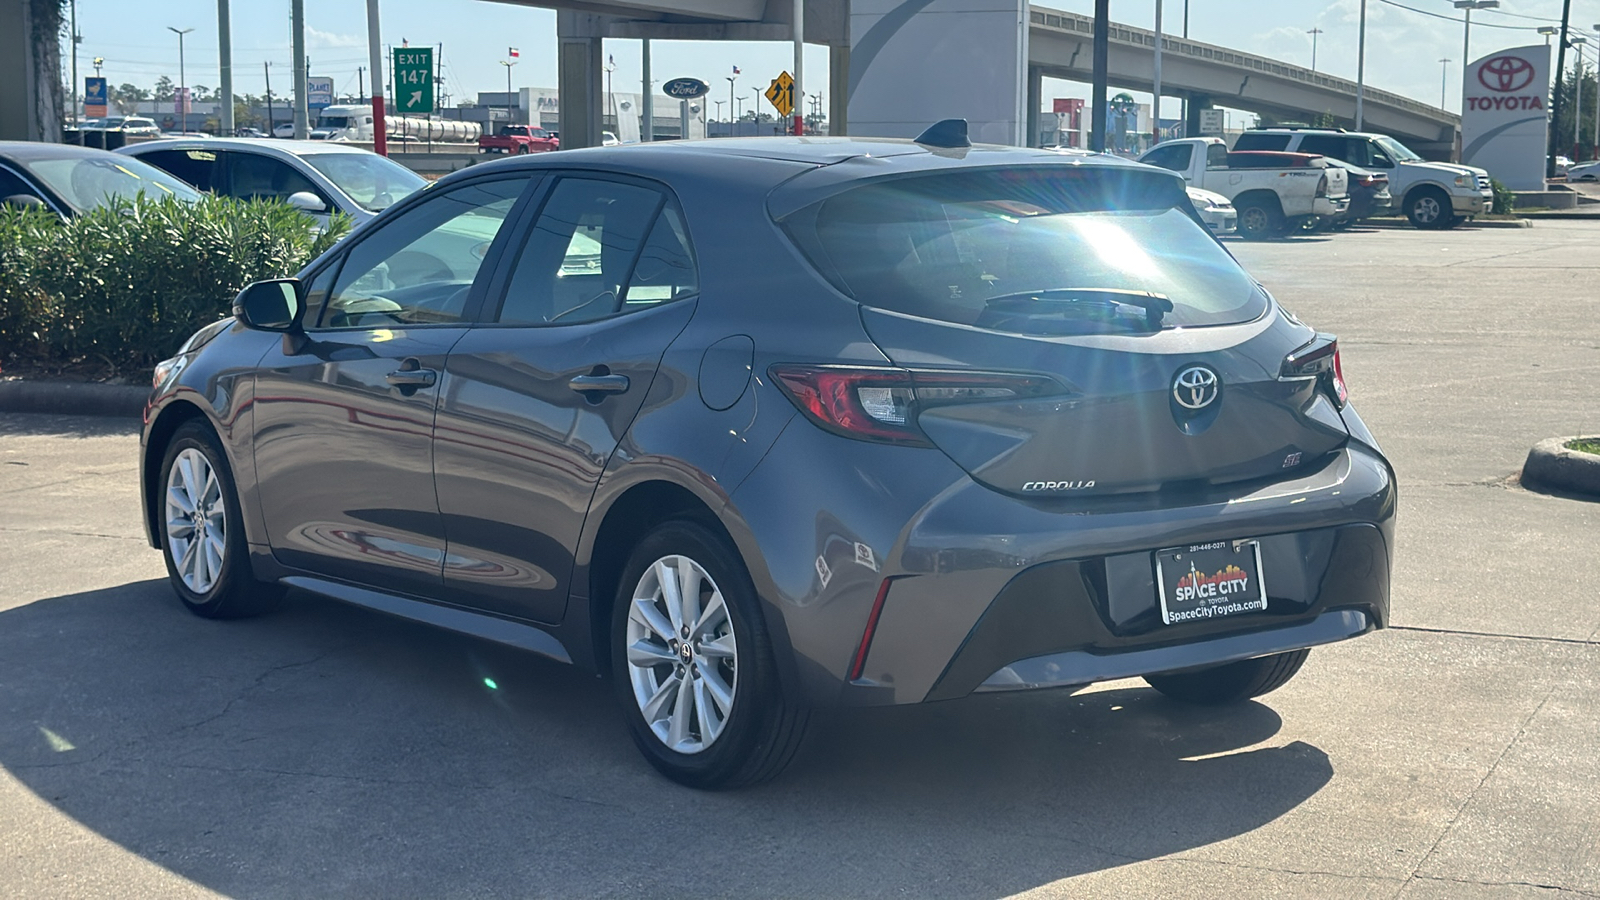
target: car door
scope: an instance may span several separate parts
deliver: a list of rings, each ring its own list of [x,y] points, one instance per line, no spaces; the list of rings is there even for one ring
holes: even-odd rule
[[[259,503],[274,555],[284,564],[317,574],[427,596],[438,596],[446,542],[434,493],[432,447],[434,413],[447,353],[462,338],[482,296],[488,261],[498,255],[504,227],[531,182],[528,174],[477,180],[427,196],[355,238],[308,281],[305,338],[288,337],[259,362],[253,427]]]
[[[699,289],[683,214],[664,188],[650,183],[585,174],[560,177],[547,187],[539,213],[518,255],[506,254],[502,288],[493,288],[483,324],[470,330],[447,359],[436,431],[435,478],[448,546],[444,578],[451,601],[540,622],[558,623],[567,605],[576,546],[597,482],[648,393],[665,349],[688,322]]]

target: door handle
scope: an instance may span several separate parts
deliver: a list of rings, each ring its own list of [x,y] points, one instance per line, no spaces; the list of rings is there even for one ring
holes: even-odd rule
[[[429,387],[435,384],[437,374],[435,370],[419,368],[403,368],[389,373],[386,377],[388,383],[394,386],[404,388],[412,388]]]
[[[573,377],[569,382],[569,388],[576,392],[585,394],[598,393],[622,393],[629,389],[630,381],[626,375],[604,374],[602,375],[584,375]]]

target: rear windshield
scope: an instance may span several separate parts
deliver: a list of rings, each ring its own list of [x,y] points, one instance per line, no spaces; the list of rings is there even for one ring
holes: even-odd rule
[[[1266,299],[1255,283],[1192,216],[1180,181],[1163,174],[1095,168],[1033,168],[958,172],[906,178],[851,189],[785,217],[784,228],[823,275],[843,292],[864,305],[943,321],[1015,333],[1051,335],[1143,332],[1166,328],[1229,324],[1255,319],[1266,310]]]

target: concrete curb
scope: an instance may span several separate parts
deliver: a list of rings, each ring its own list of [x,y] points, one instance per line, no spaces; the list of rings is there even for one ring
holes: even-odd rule
[[[1533,227],[1533,221],[1530,217],[1506,220],[1474,220],[1459,224],[1454,228],[1528,228]],[[1406,219],[1367,219],[1360,223],[1357,228],[1369,227],[1399,229],[1415,229]]]
[[[1565,445],[1573,437],[1559,437],[1541,441],[1530,450],[1522,472],[1522,483],[1600,498],[1600,456],[1568,449]]]
[[[0,412],[8,412],[127,417],[141,417],[150,388],[137,385],[116,385],[75,382],[14,380],[0,382]]]

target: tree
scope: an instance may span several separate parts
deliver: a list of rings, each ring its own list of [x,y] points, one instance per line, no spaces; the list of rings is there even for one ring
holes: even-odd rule
[[[1555,121],[1552,148],[1555,153],[1571,156],[1575,161],[1595,158],[1594,134],[1597,88],[1594,70],[1580,63],[1572,68],[1562,80],[1560,112]],[[1581,108],[1577,110],[1579,126],[1578,139],[1574,147],[1574,103],[1577,99]],[[1576,88],[1581,79],[1581,91]]]
[[[173,101],[175,85],[169,77],[163,75],[157,79],[155,86],[153,98],[156,102],[169,103]]]
[[[124,83],[110,92],[110,99],[120,113],[124,115],[128,115],[136,113],[138,109],[138,102],[151,99],[149,91],[130,83]]]
[[[191,101],[195,103],[208,102],[217,99],[210,88],[204,85],[196,84],[191,87]]]

